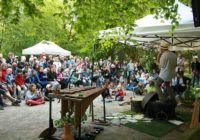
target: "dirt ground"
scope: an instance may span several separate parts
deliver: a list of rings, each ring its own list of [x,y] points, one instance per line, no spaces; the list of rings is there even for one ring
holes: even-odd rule
[[[43,105],[30,107],[25,105],[23,100],[20,107],[13,106],[9,105],[9,106],[4,108],[4,110],[0,110],[0,140],[41,140],[38,137],[42,131],[48,127],[49,109],[49,103],[47,102]],[[135,140],[177,140],[186,136],[190,134],[192,130],[188,130],[188,124],[182,126],[170,133],[160,138],[158,138],[145,134],[123,126],[118,126],[112,125],[108,126],[104,126],[105,130],[96,137],[96,140]],[[106,109],[107,115],[114,113],[130,110],[130,105],[127,104],[123,106],[119,106],[118,101],[114,101],[106,103]],[[94,111],[96,119],[102,119],[103,115],[103,110],[102,97],[100,96],[94,100]],[[55,120],[60,118],[60,104],[57,99],[53,103],[53,119]],[[61,127],[55,134],[56,137],[59,138],[64,130]],[[128,93],[125,100],[128,100],[132,93]],[[7,100],[6,103],[10,104]]]

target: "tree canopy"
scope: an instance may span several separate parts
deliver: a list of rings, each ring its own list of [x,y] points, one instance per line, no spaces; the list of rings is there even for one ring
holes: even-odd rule
[[[177,18],[178,18],[177,11],[177,5],[174,5],[175,0],[161,0],[157,1],[143,0],[0,0],[0,16],[1,20],[0,25],[0,45],[2,53],[6,53],[9,51],[14,51],[20,54],[22,49],[26,48],[35,44],[44,39],[53,41],[64,48],[69,49],[72,53],[80,55],[89,55],[93,51],[92,48],[97,42],[99,30],[104,30],[117,27],[122,27],[127,34],[134,29],[134,21],[150,13],[156,13],[158,17],[161,16],[167,19],[171,19],[173,28],[178,25]],[[103,56],[105,57],[113,53],[119,52],[121,48],[115,46],[119,46],[117,39],[112,39],[107,38],[100,42],[101,47],[97,55]],[[180,0],[184,3],[190,5],[190,0]],[[129,47],[126,52],[130,52],[130,49],[134,49]]]

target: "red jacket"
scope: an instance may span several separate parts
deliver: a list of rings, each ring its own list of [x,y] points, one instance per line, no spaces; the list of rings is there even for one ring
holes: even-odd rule
[[[118,92],[120,97],[124,97],[124,91],[121,89],[119,89]]]
[[[25,81],[24,80],[23,75],[17,74],[15,78],[15,81],[16,85],[20,85],[18,86],[24,85]]]
[[[0,71],[1,75],[0,76],[0,80],[2,83],[6,83],[5,77],[6,75],[6,69],[1,69]]]

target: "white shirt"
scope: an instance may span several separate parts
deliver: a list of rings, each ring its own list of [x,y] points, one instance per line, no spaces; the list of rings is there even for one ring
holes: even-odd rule
[[[160,70],[159,76],[162,80],[167,81],[171,81],[172,79],[175,75],[175,70],[177,63],[177,58],[176,54],[173,54],[175,53],[169,51],[165,51],[162,55],[160,59],[160,65],[159,65],[161,69]]]
[[[177,84],[177,82],[178,78],[176,77],[172,79],[172,86],[176,86]],[[179,80],[179,85],[185,86],[183,82],[183,78],[180,77]]]

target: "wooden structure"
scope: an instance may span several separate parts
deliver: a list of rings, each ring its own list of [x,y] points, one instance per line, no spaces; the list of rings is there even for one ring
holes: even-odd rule
[[[104,88],[88,87],[84,87],[82,88],[78,88],[66,89],[60,90],[50,94],[49,95],[50,98],[56,98],[61,99],[61,118],[62,118],[67,114],[65,113],[69,112],[73,107],[75,115],[74,125],[77,130],[78,127],[79,133],[78,135],[80,138],[81,134],[81,119],[88,107],[93,101],[96,97],[103,93],[105,90]]]
[[[194,128],[197,127],[198,123],[199,125],[200,117],[200,99],[196,99],[194,103],[194,109],[193,110],[192,119],[190,124],[190,128]]]

